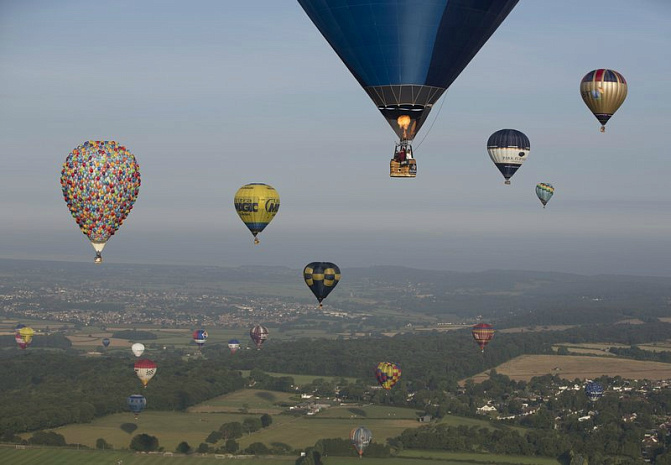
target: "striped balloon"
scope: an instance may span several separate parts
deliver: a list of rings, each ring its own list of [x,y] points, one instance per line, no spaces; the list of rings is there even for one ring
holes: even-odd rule
[[[304,268],[303,275],[305,282],[317,299],[321,308],[322,302],[337,285],[341,277],[341,273],[339,267],[333,263],[329,262],[311,262]]]
[[[536,187],[536,194],[543,206],[544,209],[546,205],[552,197],[554,193],[554,188],[551,184],[547,183],[539,183]]]
[[[621,74],[613,70],[607,69],[596,69],[586,74],[583,78],[580,85],[580,92],[583,100],[590,110],[602,125],[600,131],[605,133],[605,125],[622,104],[626,98],[628,90],[627,82]]]
[[[479,323],[472,328],[472,335],[474,339],[480,347],[482,352],[484,352],[485,346],[490,342],[494,335],[494,329],[491,325],[484,323]]]
[[[511,129],[502,129],[492,134],[488,140],[487,145],[487,150],[490,157],[505,179],[505,184],[510,184],[510,179],[517,171],[528,157],[530,150],[530,142],[527,136],[523,133],[517,130]]]

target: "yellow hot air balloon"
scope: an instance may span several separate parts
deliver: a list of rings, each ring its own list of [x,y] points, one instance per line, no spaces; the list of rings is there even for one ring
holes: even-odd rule
[[[609,69],[596,69],[586,74],[581,81],[580,88],[581,95],[585,103],[602,125],[600,131],[605,133],[605,125],[625,100],[628,90],[626,81],[620,73]]]
[[[250,183],[240,188],[235,194],[234,203],[237,213],[253,235],[255,244],[259,243],[257,236],[272,221],[280,207],[280,200],[279,195],[275,189],[269,185],[261,183]]]

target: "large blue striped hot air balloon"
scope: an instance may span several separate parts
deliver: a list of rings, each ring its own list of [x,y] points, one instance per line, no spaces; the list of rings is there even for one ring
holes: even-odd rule
[[[517,4],[518,0],[402,0],[385,1],[375,0],[297,0],[309,17],[373,101],[399,138],[390,172],[392,177],[415,177],[416,167],[410,144],[425,121],[432,107],[445,91],[450,86]]]

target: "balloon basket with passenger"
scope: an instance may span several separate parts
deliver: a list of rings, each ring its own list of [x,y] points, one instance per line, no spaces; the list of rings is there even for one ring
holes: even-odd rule
[[[390,161],[390,177],[409,177],[413,178],[416,177],[417,171],[416,161],[413,156],[412,147],[408,141],[402,141],[398,143],[397,142],[394,153],[394,157]]]

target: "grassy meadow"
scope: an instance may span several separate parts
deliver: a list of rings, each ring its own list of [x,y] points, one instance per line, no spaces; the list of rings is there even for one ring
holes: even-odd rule
[[[7,447],[0,447],[0,463],[16,465],[159,465],[167,463],[171,465],[219,465],[223,464],[254,465],[261,463],[269,465],[294,465],[297,456],[280,456],[256,458],[227,458],[220,456],[195,454],[188,456],[178,455],[168,456],[161,454],[137,454],[126,451],[75,450],[58,448],[44,448],[19,450]],[[547,458],[443,452],[437,451],[404,451],[401,457],[383,459],[347,457],[322,457],[324,465],[360,465],[364,463],[371,465],[429,465],[433,464],[450,465],[490,465],[494,463],[504,465],[559,465],[556,460]]]

